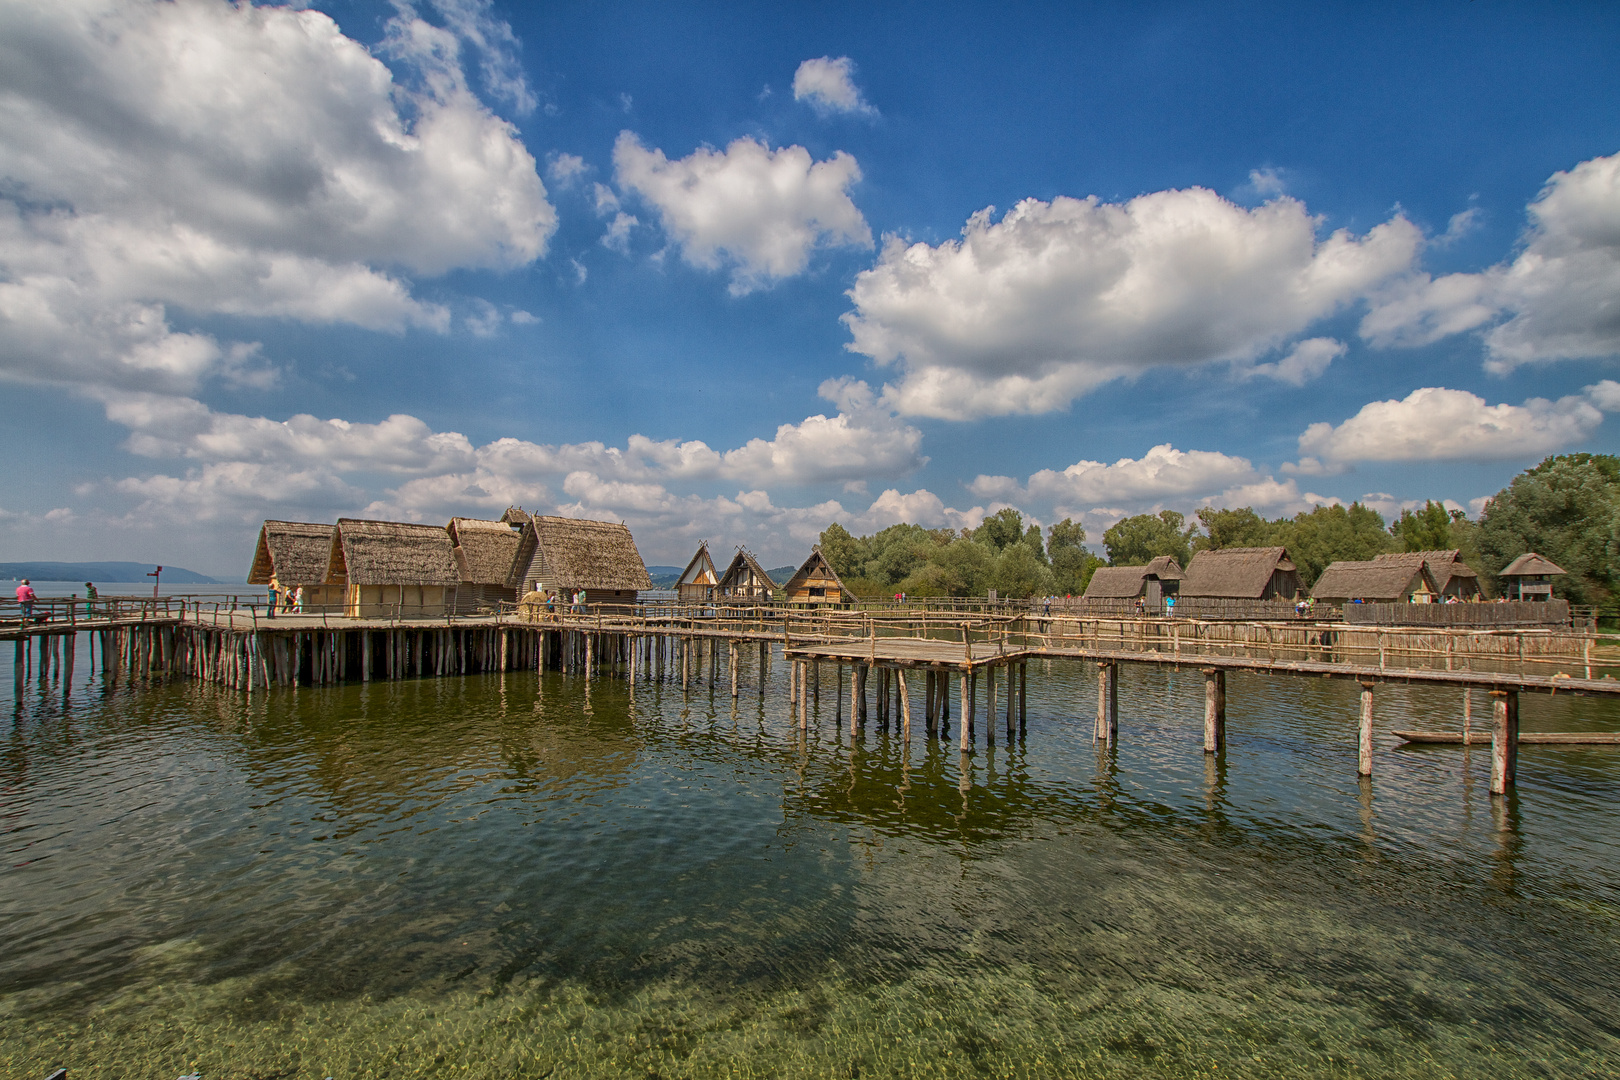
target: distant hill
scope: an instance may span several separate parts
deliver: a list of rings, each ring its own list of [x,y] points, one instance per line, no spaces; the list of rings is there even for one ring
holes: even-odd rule
[[[798,567],[793,565],[771,569],[767,571],[768,575],[772,578],[775,583],[779,585],[785,585],[797,571]]]
[[[650,565],[646,567],[654,588],[664,589],[673,588],[684,568],[682,567],[658,565],[654,566]]]
[[[94,582],[99,586],[103,583],[151,583],[147,575],[154,569],[156,564],[114,561],[110,562],[28,562],[0,563],[0,580],[16,580],[27,578],[36,581]],[[210,577],[179,567],[164,566],[161,581],[177,584],[225,584]]]

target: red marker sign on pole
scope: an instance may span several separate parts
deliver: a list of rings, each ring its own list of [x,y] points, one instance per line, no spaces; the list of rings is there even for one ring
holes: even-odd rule
[[[159,593],[160,576],[163,568],[160,564],[154,571],[146,573],[146,576],[150,576],[154,577],[154,600],[158,599]]]

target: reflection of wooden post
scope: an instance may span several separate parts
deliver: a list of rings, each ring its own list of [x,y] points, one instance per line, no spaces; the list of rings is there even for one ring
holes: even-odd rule
[[[1098,699],[1097,716],[1094,734],[1095,741],[1111,744],[1116,740],[1118,730],[1117,679],[1117,663],[1099,662],[1098,667]]]
[[[963,669],[960,679],[959,708],[961,714],[959,722],[960,736],[960,748],[964,753],[970,749],[970,738],[972,710],[972,696],[970,686],[970,673],[968,669]]]
[[[1027,727],[1027,661],[1019,663],[1019,728],[1021,732]]]
[[[896,668],[897,687],[901,705],[901,712],[904,737],[909,741],[911,729],[911,714],[909,706],[909,698],[903,669]]]
[[[1373,769],[1373,743],[1372,739],[1373,721],[1373,693],[1374,683],[1361,683],[1361,699],[1359,733],[1359,754],[1358,773],[1362,776],[1371,776]]]
[[[997,698],[996,679],[997,667],[993,664],[985,670],[987,683],[985,699],[985,714],[987,734],[987,742],[992,741],[995,727]]]
[[[1514,690],[1490,691],[1493,702],[1492,772],[1491,794],[1503,794],[1516,785],[1516,768],[1519,737],[1519,713],[1518,692]]]
[[[1017,692],[1017,684],[1015,678],[1015,668],[1010,665],[1006,668],[1007,680],[1007,695],[1005,715],[1006,727],[1006,734],[1010,740],[1016,734],[1015,723],[1015,699]]]
[[[1218,668],[1204,669],[1205,687],[1204,747],[1205,753],[1214,754],[1225,748],[1226,700],[1225,671]]]
[[[1472,688],[1465,688],[1464,701],[1463,728],[1463,746],[1471,745],[1472,697]]]

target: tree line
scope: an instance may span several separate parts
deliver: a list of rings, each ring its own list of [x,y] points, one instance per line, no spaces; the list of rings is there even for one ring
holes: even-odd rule
[[[1192,521],[1174,510],[1126,517],[1108,528],[1100,539],[1106,558],[1091,551],[1084,525],[1067,518],[1043,531],[1012,507],[990,514],[977,529],[934,529],[900,523],[868,536],[855,536],[835,522],[820,534],[820,548],[848,587],[859,595],[981,596],[991,589],[1006,597],[1081,595],[1097,566],[1139,565],[1168,554],[1185,568],[1196,551],[1234,547],[1286,546],[1307,591],[1331,562],[1368,560],[1387,552],[1457,549],[1463,561],[1480,573],[1488,591],[1496,591],[1496,574],[1521,553],[1534,550],[1568,571],[1568,577],[1554,579],[1555,594],[1577,603],[1606,604],[1620,584],[1620,459],[1609,455],[1577,454],[1551,457],[1520,474],[1489,502],[1477,521],[1432,499],[1420,510],[1405,510],[1392,523],[1365,504],[1321,505],[1295,515],[1267,520],[1250,508],[1200,508]]]

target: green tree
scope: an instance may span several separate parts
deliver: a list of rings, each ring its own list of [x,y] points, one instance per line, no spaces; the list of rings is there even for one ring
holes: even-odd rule
[[[841,525],[835,522],[822,531],[819,538],[819,547],[839,577],[859,575],[863,571],[866,558],[865,544],[852,535]]]
[[[1298,570],[1302,587],[1308,590],[1328,564],[1337,561],[1366,561],[1392,549],[1394,541],[1385,527],[1385,521],[1379,513],[1357,502],[1350,505],[1319,505],[1290,519],[1280,519],[1272,525],[1273,544],[1286,547]]]
[[[989,586],[988,580],[996,555],[987,546],[970,540],[959,539],[934,550],[930,563],[939,572],[936,581],[943,594],[957,596],[981,596]]]
[[[1043,565],[1049,565],[1048,555],[1044,545],[1041,531],[1038,525],[1032,523],[1026,529],[1020,541],[1022,545],[1030,549]]]
[[[1009,507],[988,516],[972,534],[972,539],[998,552],[1019,541],[1025,535],[1021,512]]]
[[[1598,604],[1607,602],[1616,587],[1615,561],[1620,555],[1620,460],[1610,455],[1581,454],[1550,457],[1518,476],[1490,502],[1478,522],[1477,541],[1481,564],[1478,568],[1495,588],[1497,573],[1520,554],[1534,550],[1567,571],[1567,576],[1553,579],[1555,594],[1577,603]]]
[[[1067,518],[1049,527],[1047,549],[1053,574],[1052,592],[1062,595],[1082,595],[1092,572],[1103,561],[1085,548],[1086,533],[1083,525]]]
[[[1008,546],[996,556],[989,575],[989,587],[994,588],[1000,598],[1020,598],[1051,594],[1053,587],[1053,575],[1051,570],[1026,543],[1015,543]]]
[[[1233,510],[1206,507],[1199,510],[1196,515],[1207,534],[1196,539],[1193,544],[1194,550],[1210,550],[1234,547],[1259,547],[1272,546],[1273,526],[1249,507]]]
[[[1124,518],[1104,532],[1103,542],[1111,565],[1142,565],[1161,555],[1171,555],[1185,568],[1190,557],[1190,544],[1197,527],[1186,527],[1184,514],[1166,510],[1157,515],[1147,514]]]
[[[1390,533],[1397,539],[1403,551],[1410,552],[1433,550],[1445,550],[1451,548],[1452,528],[1452,516],[1442,504],[1429,499],[1421,511],[1403,510],[1400,516],[1389,528]]]

